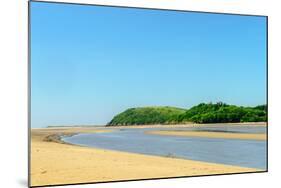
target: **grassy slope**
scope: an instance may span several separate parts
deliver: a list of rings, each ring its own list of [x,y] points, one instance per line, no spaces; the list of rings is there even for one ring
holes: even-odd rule
[[[141,107],[139,108],[131,108],[115,116],[108,124],[109,125],[127,125],[156,124],[160,124],[173,123],[174,118],[175,119],[181,114],[185,113],[187,111],[184,109],[172,107]]]
[[[262,122],[267,121],[267,116],[266,112],[267,110],[265,105],[261,105],[254,107],[246,107],[231,105],[219,102],[214,104],[210,103],[202,103],[189,109],[184,109],[172,107],[151,107],[131,108],[115,116],[108,124],[108,126],[115,125],[137,125],[160,124],[173,124],[190,122],[199,123],[216,123],[239,122]]]

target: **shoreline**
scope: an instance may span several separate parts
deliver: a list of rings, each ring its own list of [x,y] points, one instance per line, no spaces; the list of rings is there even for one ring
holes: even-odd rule
[[[237,123],[201,123],[203,124],[195,123],[176,124],[153,124],[135,125],[92,125],[80,125],[62,126],[51,126],[40,128],[32,128],[33,130],[40,129],[60,129],[79,128],[90,128],[88,129],[95,128],[102,128],[100,129],[107,128],[144,128],[163,127],[181,127],[200,126],[213,126],[217,125],[218,126],[223,125],[236,126],[240,125],[259,126],[267,126],[268,124],[268,122],[239,122]]]
[[[229,139],[248,140],[266,141],[267,136],[265,135],[267,134],[263,134],[243,133],[231,133],[225,132],[205,131],[186,131],[168,130],[161,130],[157,131],[145,131],[145,134],[161,135],[165,136],[169,136],[188,137],[193,137],[210,138]]]
[[[199,124],[174,124],[164,125],[160,124],[150,125],[140,125],[118,126],[64,126],[40,128],[31,128],[31,130],[44,131],[48,130],[53,131],[57,130],[57,133],[51,134],[46,136],[43,141],[50,142],[54,142],[62,144],[66,144],[70,145],[79,146],[74,144],[68,143],[63,141],[61,137],[70,137],[78,134],[85,133],[94,133],[113,132],[112,128],[116,129],[116,128],[120,129],[125,128],[162,128],[160,127],[167,128],[183,128],[187,127],[188,128],[192,127],[205,126],[219,126],[224,124],[228,124],[230,126],[248,125],[249,126],[267,126],[267,122],[247,122],[245,123],[221,123]],[[220,138],[232,138],[226,135],[235,134],[240,134],[232,139],[239,139],[239,136],[243,135],[247,135],[246,137],[251,135],[257,135],[257,140],[263,140],[267,139],[260,134],[250,134],[240,133],[242,134],[236,133],[223,133],[212,131],[188,131],[166,130],[161,130],[157,131],[145,131],[145,134],[165,135],[178,136],[192,136],[197,137]],[[249,137],[249,139],[255,139],[255,136],[253,138]],[[211,134],[217,133],[217,136]],[[199,133],[197,134],[189,134],[191,133]],[[200,135],[201,132],[204,135]],[[223,134],[225,135],[218,135]]]
[[[127,125],[119,126],[121,125],[115,126],[105,126],[104,128],[141,128],[183,128],[188,127],[186,128],[193,127],[198,127],[211,126],[209,127],[216,126],[220,126],[224,125],[231,126],[241,126],[245,125],[246,126],[261,127],[265,126],[266,128],[268,125],[268,123],[266,122],[251,122],[247,123],[218,123],[200,124],[193,123],[187,124],[163,124],[145,125]]]
[[[115,130],[109,130],[89,128],[75,128],[53,129],[46,128],[44,129],[31,129],[31,186],[67,184],[89,182],[98,182],[115,181],[141,179],[173,177],[178,176],[194,176],[201,175],[220,174],[263,171],[265,170],[250,168],[212,163],[190,160],[176,158],[155,156],[117,151],[79,146],[67,143],[62,143],[61,136],[71,136],[78,133],[96,133]]]
[[[63,144],[75,145],[74,144],[68,143],[63,141],[62,138],[63,137],[70,137],[81,133],[63,133],[61,134],[52,134],[47,136],[42,140],[48,142],[53,142]]]

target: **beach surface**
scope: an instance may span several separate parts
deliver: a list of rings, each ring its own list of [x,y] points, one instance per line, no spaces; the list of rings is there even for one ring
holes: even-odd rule
[[[31,129],[31,186],[53,185],[68,184],[113,181],[141,179],[174,177],[181,176],[190,176],[233,173],[263,171],[259,169],[249,168],[211,163],[197,161],[166,157],[155,156],[108,150],[85,147],[67,144],[60,140],[60,136],[70,136],[79,133],[97,133],[115,131],[114,129],[87,127],[63,127],[59,128],[53,128]]]
[[[195,137],[215,138],[234,139],[256,140],[266,140],[266,134],[260,133],[262,134],[256,134],[238,133],[231,133],[217,132],[205,131],[207,132],[201,131],[171,131],[162,130],[158,131],[146,131],[145,133],[149,134],[164,135],[178,136]]]

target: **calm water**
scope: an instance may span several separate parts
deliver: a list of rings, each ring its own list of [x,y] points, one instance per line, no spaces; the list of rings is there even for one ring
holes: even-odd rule
[[[71,137],[64,137],[63,141],[70,143],[84,146],[122,151],[161,156],[165,156],[210,162],[256,168],[262,169],[266,169],[266,141],[247,140],[203,138],[195,137],[188,137],[166,136],[144,134],[144,131],[155,130],[166,130],[170,128],[156,128],[134,129],[129,129],[123,128],[116,131],[106,133],[82,134],[75,135]],[[212,126],[197,128],[176,128],[176,130],[219,131],[233,132],[250,133],[263,133],[267,130],[263,127],[237,126],[230,127],[219,125],[221,126]]]

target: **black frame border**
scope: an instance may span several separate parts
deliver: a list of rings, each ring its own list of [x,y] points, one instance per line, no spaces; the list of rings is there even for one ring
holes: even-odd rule
[[[28,184],[27,182],[29,188],[42,187],[66,186],[71,185],[99,184],[103,183],[126,182],[137,181],[150,180],[173,179],[181,178],[200,177],[217,176],[234,175],[243,174],[264,173],[268,173],[268,132],[269,134],[268,127],[268,119],[269,115],[268,104],[269,100],[268,99],[268,37],[268,15],[242,14],[235,13],[213,12],[204,11],[184,10],[171,9],[157,8],[152,8],[128,6],[114,5],[95,4],[85,3],[61,2],[53,1],[29,0],[28,2],[28,61],[27,65],[28,73],[28,84],[27,82],[28,88],[28,175],[27,180],[28,178]],[[125,180],[121,180],[90,182],[82,182],[67,184],[57,184],[34,186],[31,185],[31,2],[34,2],[50,4],[61,4],[83,6],[96,6],[101,7],[124,8],[137,9],[148,10],[171,11],[179,12],[200,13],[213,14],[226,15],[241,16],[262,17],[266,18],[266,67],[266,102],[267,110],[266,108],[267,113],[266,130],[266,170],[261,171],[245,172],[230,173],[218,174],[200,175],[188,176],[175,176],[159,178],[134,179]]]

